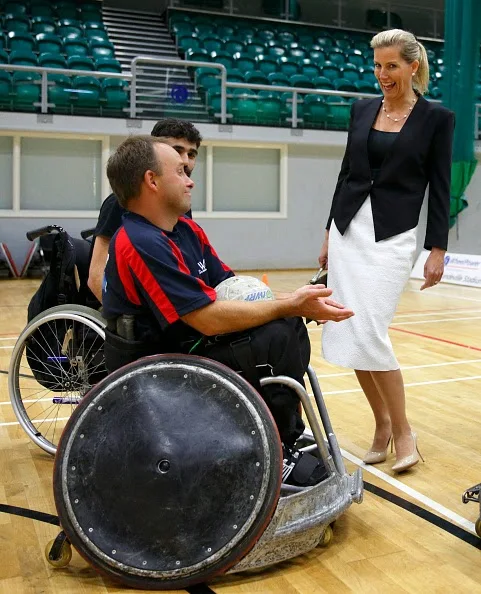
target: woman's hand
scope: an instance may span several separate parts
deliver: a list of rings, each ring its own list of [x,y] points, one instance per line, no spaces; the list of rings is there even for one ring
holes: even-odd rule
[[[321,248],[320,254],[318,258],[319,266],[327,271],[328,267],[328,251],[329,233],[327,230],[326,233],[324,241]]]
[[[445,250],[433,247],[428,257],[424,266],[424,275],[425,281],[420,290],[423,290],[439,283],[444,273],[444,266]]]

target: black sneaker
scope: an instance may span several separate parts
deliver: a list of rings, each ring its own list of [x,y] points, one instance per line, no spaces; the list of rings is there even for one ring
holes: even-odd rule
[[[307,452],[300,452],[289,449],[283,446],[283,465],[282,482],[291,485],[305,487],[316,485],[328,477],[329,473],[325,467],[323,461]]]

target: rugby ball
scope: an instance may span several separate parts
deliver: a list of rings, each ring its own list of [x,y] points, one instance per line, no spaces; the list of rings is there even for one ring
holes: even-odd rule
[[[249,276],[233,276],[220,283],[216,288],[217,299],[222,300],[234,300],[255,301],[274,300],[275,297],[272,291],[267,285],[257,278]]]

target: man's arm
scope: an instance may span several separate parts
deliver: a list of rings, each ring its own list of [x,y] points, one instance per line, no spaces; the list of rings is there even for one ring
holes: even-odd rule
[[[100,235],[95,238],[95,241],[90,264],[88,282],[88,287],[99,301],[102,302],[102,287],[104,271],[107,259],[110,238]]]
[[[298,316],[316,320],[323,320],[342,321],[354,315],[352,311],[330,299],[332,290],[319,285],[306,285],[294,292],[291,296],[280,300],[256,302],[234,301],[216,301],[185,315],[181,319],[187,324],[203,334],[209,336],[241,331],[265,324],[275,319]]]

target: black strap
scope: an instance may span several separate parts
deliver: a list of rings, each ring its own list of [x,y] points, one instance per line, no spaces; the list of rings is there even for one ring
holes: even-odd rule
[[[232,341],[229,345],[234,358],[236,361],[244,377],[256,390],[260,391],[261,387],[255,359],[254,358],[251,345],[251,339],[250,335],[245,335],[236,340]]]

